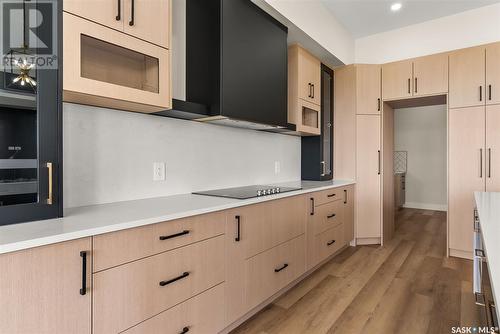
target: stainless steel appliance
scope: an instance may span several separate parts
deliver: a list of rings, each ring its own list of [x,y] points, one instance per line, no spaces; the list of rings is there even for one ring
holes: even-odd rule
[[[484,248],[481,233],[480,223],[477,211],[476,209],[474,212],[474,247],[473,270],[473,291],[475,299],[475,303],[481,308],[483,326],[488,328],[488,333],[499,333],[498,315],[492,291],[488,266],[487,255]]]
[[[246,199],[265,196],[288,192],[294,191],[302,189],[297,187],[284,187],[273,185],[254,185],[250,186],[240,187],[221,189],[211,190],[207,191],[193,192],[193,194],[210,196],[230,198],[237,199]]]

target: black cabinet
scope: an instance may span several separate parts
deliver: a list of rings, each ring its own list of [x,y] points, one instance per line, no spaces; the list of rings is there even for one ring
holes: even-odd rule
[[[61,45],[58,39],[59,33],[60,12],[58,1],[20,1],[0,2],[4,14],[2,25],[5,33],[0,34],[4,67],[0,71],[0,225],[52,218],[62,216],[62,126],[60,74],[59,70]],[[23,14],[20,19],[19,13]]]
[[[333,70],[322,64],[321,69],[321,124],[322,130],[320,136],[310,137],[302,137],[301,148],[302,155],[301,158],[301,171],[303,180],[310,180],[321,181],[333,179],[333,115],[334,111],[333,107],[334,103],[333,88]]]

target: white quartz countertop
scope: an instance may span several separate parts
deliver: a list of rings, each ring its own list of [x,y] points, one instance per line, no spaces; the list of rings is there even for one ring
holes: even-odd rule
[[[475,192],[475,199],[479,217],[481,233],[484,244],[483,244],[488,262],[488,266],[495,305],[499,305],[500,297],[499,292],[500,294],[500,192]]]
[[[301,190],[262,197],[243,200],[188,194],[112,203],[65,209],[65,217],[61,218],[11,225],[0,227],[0,254],[101,234],[156,223],[254,204],[276,199],[282,198],[354,184],[353,180],[337,180],[333,181],[300,181],[277,184],[277,186],[301,187]]]

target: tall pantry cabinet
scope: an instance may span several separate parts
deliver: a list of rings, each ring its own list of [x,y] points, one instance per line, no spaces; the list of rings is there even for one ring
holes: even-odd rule
[[[498,127],[500,120],[500,42],[489,45],[460,50],[450,54],[449,135],[449,218],[449,251],[451,256],[472,257],[473,230],[471,226],[474,204],[473,191],[500,191],[500,171],[498,167],[500,160],[500,137]]]

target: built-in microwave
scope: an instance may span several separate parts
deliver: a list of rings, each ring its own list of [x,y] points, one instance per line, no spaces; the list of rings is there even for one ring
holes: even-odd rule
[[[487,255],[485,251],[480,227],[480,223],[477,211],[476,209],[474,212],[474,246],[473,269],[473,291],[476,305],[481,309],[482,320],[484,324],[484,326],[488,328],[488,333],[499,333],[498,328],[499,327],[498,322],[497,312],[491,286],[488,266]]]

